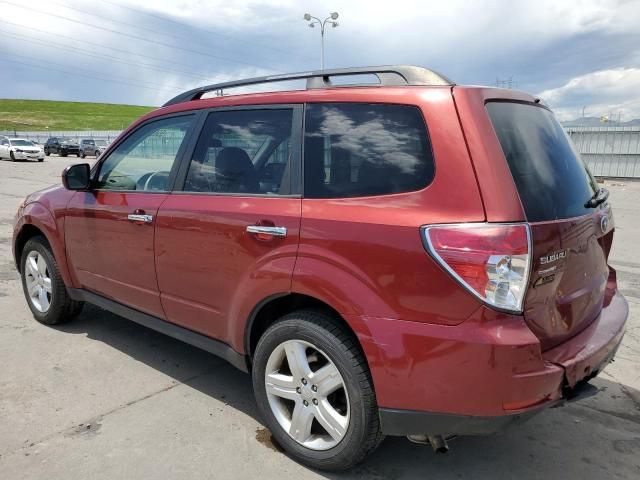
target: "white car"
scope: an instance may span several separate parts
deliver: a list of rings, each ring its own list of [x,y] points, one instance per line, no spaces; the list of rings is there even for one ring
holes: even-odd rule
[[[26,139],[18,138],[0,137],[0,159],[7,158],[13,161],[22,160],[37,160],[40,162],[44,162],[44,151],[42,147]]]

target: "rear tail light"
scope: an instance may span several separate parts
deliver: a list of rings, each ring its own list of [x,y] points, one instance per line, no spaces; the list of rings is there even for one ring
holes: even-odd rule
[[[516,312],[522,312],[525,293],[529,279],[530,261],[530,245],[528,224],[453,224],[449,225],[425,226],[422,230],[426,246],[429,252],[451,275],[473,294],[486,303],[496,308]]]

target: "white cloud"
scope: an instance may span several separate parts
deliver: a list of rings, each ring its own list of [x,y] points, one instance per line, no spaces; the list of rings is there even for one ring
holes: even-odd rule
[[[586,116],[594,116],[611,115],[616,119],[619,113],[623,119],[640,118],[640,68],[618,68],[593,72],[573,78],[561,86],[543,91],[538,94],[556,113],[563,120],[574,119],[581,115],[582,106],[588,107],[584,110]]]
[[[636,0],[576,0],[569,2],[553,0],[492,0],[432,2],[421,0],[352,0],[345,2],[318,0],[152,0],[28,0],[6,0],[15,5],[3,4],[3,22],[0,26],[0,68],[5,70],[2,96],[24,95],[19,83],[27,75],[34,80],[30,97],[105,101],[158,105],[180,90],[216,81],[281,72],[302,71],[319,67],[319,31],[308,28],[301,17],[306,11],[321,18],[338,9],[340,27],[326,32],[326,68],[397,63],[417,64],[432,67],[460,83],[493,83],[495,79],[513,76],[519,87],[529,91],[558,90],[573,79],[594,71],[640,68],[640,3]],[[133,83],[155,84],[153,88],[111,83],[47,70],[39,59],[53,58],[68,69],[96,76],[130,78]],[[587,105],[626,104],[629,98],[613,98],[614,91],[605,89],[610,97],[579,100]],[[558,109],[575,108],[568,90],[556,92]],[[9,55],[37,58],[23,61],[39,64],[43,68],[20,66],[12,70]],[[86,51],[115,57],[129,64],[86,55]],[[46,45],[32,43],[23,36],[35,37]],[[55,46],[54,42],[68,46],[66,50]],[[85,49],[84,53],[72,51],[74,47]]]

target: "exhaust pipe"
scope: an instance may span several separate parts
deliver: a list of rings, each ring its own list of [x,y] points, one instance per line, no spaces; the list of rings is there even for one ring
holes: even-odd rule
[[[431,445],[435,453],[447,453],[449,449],[446,439],[441,435],[411,435],[407,437],[411,442],[426,445]]]

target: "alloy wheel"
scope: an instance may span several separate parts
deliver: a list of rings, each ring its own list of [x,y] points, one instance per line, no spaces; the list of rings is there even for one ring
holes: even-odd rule
[[[298,443],[312,450],[327,450],[336,446],[344,437],[349,426],[350,414],[349,398],[342,376],[335,365],[326,354],[310,343],[302,340],[288,340],[277,346],[269,356],[265,372],[265,385],[269,406],[280,426]]]
[[[46,313],[49,309],[52,299],[52,283],[49,268],[43,255],[37,251],[33,250],[28,255],[25,264],[25,280],[30,302],[39,312]]]

